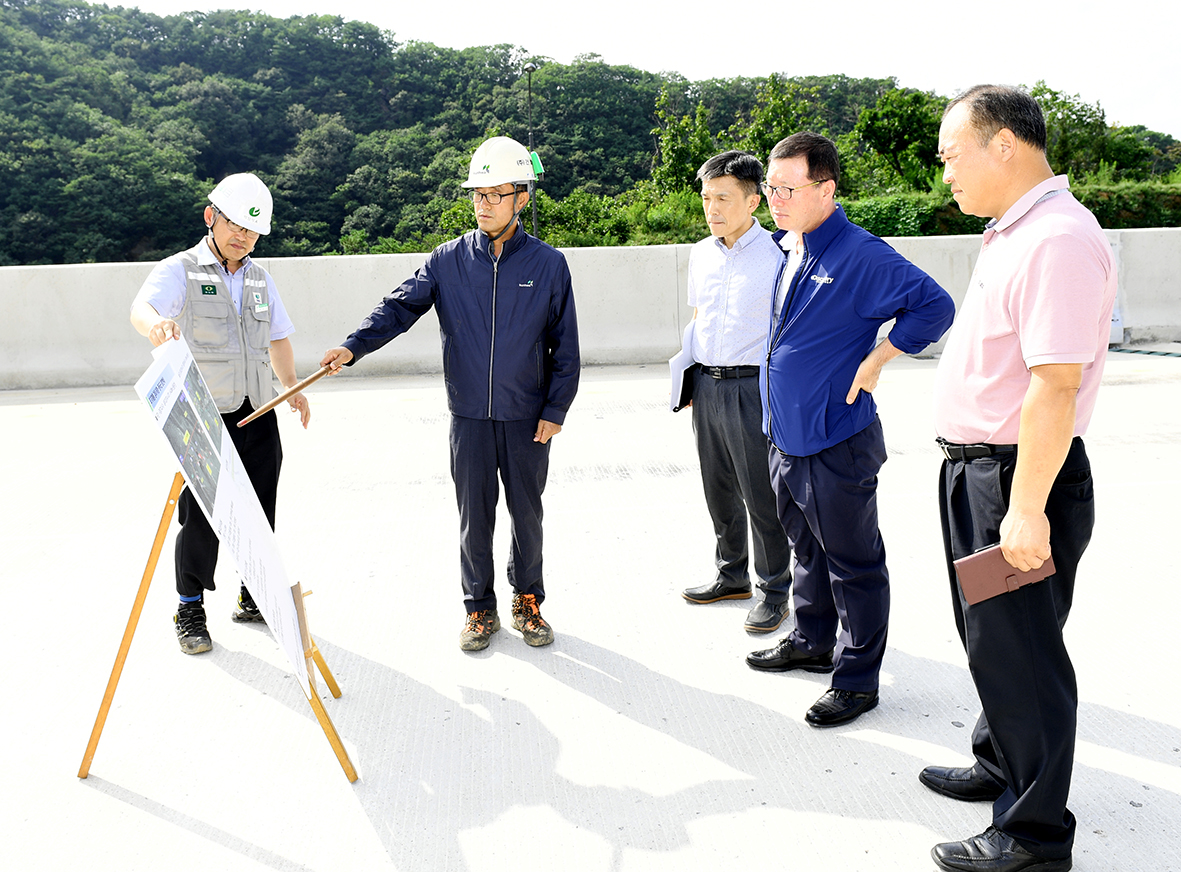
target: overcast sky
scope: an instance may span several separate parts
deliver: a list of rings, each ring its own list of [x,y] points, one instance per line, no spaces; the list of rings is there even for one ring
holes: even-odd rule
[[[366,21],[394,33],[399,41],[420,40],[451,47],[510,43],[567,64],[580,53],[597,53],[609,64],[626,64],[652,72],[675,71],[692,80],[741,76],[842,74],[852,77],[896,77],[901,85],[948,96],[979,82],[1032,85],[1042,78],[1051,88],[1103,106],[1109,124],[1140,125],[1181,138],[1181,108],[1178,36],[1181,31],[1181,4],[1126,0],[1122,3],[1054,0],[991,3],[845,0],[807,4],[803,14],[790,14],[791,4],[781,4],[782,14],[768,14],[775,4],[739,4],[684,0],[658,4],[604,0],[594,3],[478,3],[467,0],[446,0],[381,3],[363,0],[205,0],[145,0],[107,5],[126,5],[163,15],[194,9],[235,8],[260,10],[274,16],[329,14]]]

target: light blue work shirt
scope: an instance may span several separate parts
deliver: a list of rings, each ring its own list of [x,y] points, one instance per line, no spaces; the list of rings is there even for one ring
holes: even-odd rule
[[[728,249],[720,238],[710,236],[696,243],[690,253],[688,273],[688,304],[697,310],[691,349],[696,362],[709,366],[759,365],[764,354],[768,335],[768,316],[775,287],[775,280],[784,256],[770,234],[757,221]]]

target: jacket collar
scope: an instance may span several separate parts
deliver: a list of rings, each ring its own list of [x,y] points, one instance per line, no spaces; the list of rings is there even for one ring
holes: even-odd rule
[[[811,232],[803,234],[804,249],[813,255],[822,250],[842,233],[850,223],[841,205],[836,203],[834,212],[818,227]],[[778,244],[788,231],[778,229],[773,235],[773,239]]]
[[[507,254],[514,252],[526,244],[527,235],[523,223],[518,217],[516,230],[503,246],[500,256],[501,259]],[[490,238],[482,231],[477,229],[471,232],[474,247],[478,250],[491,257],[490,249]]]

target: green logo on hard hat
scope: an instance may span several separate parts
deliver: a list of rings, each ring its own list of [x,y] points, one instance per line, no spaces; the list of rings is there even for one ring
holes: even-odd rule
[[[482,168],[482,172],[486,172],[484,173],[490,172],[490,165],[484,165]]]
[[[248,214],[252,217],[258,217],[260,214],[260,210],[256,207],[252,207],[248,210]]]

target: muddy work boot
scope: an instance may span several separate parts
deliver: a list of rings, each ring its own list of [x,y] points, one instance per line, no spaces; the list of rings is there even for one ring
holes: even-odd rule
[[[515,594],[512,605],[513,627],[521,632],[526,643],[533,647],[539,647],[551,644],[554,640],[554,635],[551,627],[540,614],[538,602],[535,595],[527,594]]]
[[[198,601],[190,603],[181,602],[174,618],[175,629],[181,650],[187,654],[197,654],[210,651],[212,647],[211,637],[206,627],[206,617],[202,602]]]
[[[246,587],[242,585],[240,589],[236,610],[232,613],[231,620],[237,623],[265,623],[265,620]]]
[[[462,651],[476,651],[488,648],[492,634],[499,630],[501,625],[495,608],[468,613],[467,621],[460,637],[460,645]]]

